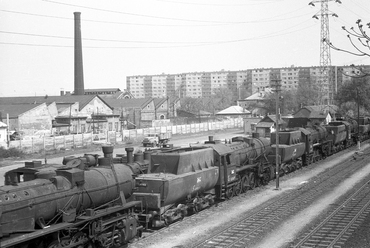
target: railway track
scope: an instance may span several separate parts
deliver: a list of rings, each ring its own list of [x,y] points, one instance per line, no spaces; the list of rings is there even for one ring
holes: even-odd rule
[[[298,239],[298,243],[292,244],[288,247],[308,247],[306,248],[315,247],[343,247],[346,241],[353,233],[356,228],[361,225],[361,224],[370,212],[370,180],[362,185],[358,190],[351,195],[344,201],[320,223]]]
[[[348,166],[348,160],[340,163],[331,169],[314,178],[297,190],[287,192],[282,196],[272,200],[261,206],[253,212],[251,211],[240,220],[229,224],[221,230],[207,237],[191,247],[244,247],[248,244],[255,244],[271,229],[276,228],[285,219],[297,213],[311,203],[330,191],[345,178],[357,171],[359,169],[367,165],[367,161],[362,159],[355,162],[357,166]],[[364,214],[367,212],[364,208]],[[359,216],[358,221],[362,217]],[[312,237],[316,237],[313,233]],[[311,247],[318,247],[316,246],[308,246]]]

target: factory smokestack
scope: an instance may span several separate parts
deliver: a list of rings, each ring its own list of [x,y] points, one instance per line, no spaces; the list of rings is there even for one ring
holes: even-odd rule
[[[82,49],[81,28],[80,15],[82,14],[79,12],[74,12],[75,29],[75,33],[74,40],[75,41],[74,48],[74,95],[84,95],[84,87],[83,70]]]

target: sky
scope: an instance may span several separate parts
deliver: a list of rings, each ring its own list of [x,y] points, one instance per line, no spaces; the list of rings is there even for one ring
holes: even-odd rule
[[[74,91],[74,12],[81,12],[81,27],[84,80],[85,89],[110,88],[126,89],[126,76],[149,75],[228,70],[233,71],[260,68],[275,68],[295,66],[320,66],[320,38],[321,21],[311,17],[317,14],[320,18],[320,0],[313,0],[315,6],[308,5],[311,0],[105,0],[0,0],[0,97],[59,95],[61,90]],[[354,51],[342,26],[356,28],[356,21],[361,18],[364,25],[370,22],[370,0],[341,0],[342,4],[329,0],[329,20],[330,40],[336,47]],[[331,65],[370,64],[370,57],[360,57],[337,51],[331,49]]]

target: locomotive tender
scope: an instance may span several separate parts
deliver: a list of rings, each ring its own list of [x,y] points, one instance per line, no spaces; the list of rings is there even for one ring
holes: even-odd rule
[[[269,182],[274,172],[267,160],[266,156],[270,151],[270,141],[265,138],[257,138],[235,137],[228,142],[214,141],[212,136],[204,145],[172,149],[151,154],[151,166],[147,174],[137,175],[136,180],[137,190],[133,193],[134,199],[142,202],[145,211],[138,216],[147,227],[161,227],[185,216],[190,212],[196,212],[213,204],[215,200],[226,199],[245,191],[249,188],[253,188],[260,182],[265,184]]]
[[[359,126],[356,122],[340,120],[325,125],[295,124],[279,132],[279,149],[276,155],[276,134],[272,132],[271,139],[239,136],[223,142],[213,139],[212,135],[204,144],[186,147],[152,149],[135,155],[132,148],[126,148],[127,156],[119,155],[113,158],[113,147],[109,146],[103,147],[104,158],[94,154],[86,154],[82,157],[66,157],[62,165],[43,165],[35,161],[26,163],[26,166],[8,172],[5,176],[5,186],[0,187],[0,247],[46,247],[51,248],[92,246],[99,247],[120,247],[140,236],[143,229],[158,228],[182,218],[191,213],[195,213],[211,205],[216,201],[225,200],[260,185],[266,184],[276,176],[275,160],[277,156],[280,168],[279,174],[283,175],[333,154],[354,144],[358,141],[369,137],[370,123],[365,120]]]

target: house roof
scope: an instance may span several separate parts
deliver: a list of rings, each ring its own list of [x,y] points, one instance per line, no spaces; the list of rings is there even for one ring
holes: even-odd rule
[[[154,104],[156,108],[157,108],[168,100],[167,98],[153,98]]]
[[[116,108],[138,108],[142,109],[143,108],[152,101],[153,101],[153,98],[143,98],[125,99],[120,99],[104,98],[105,100],[111,107]]]
[[[269,88],[267,88],[263,91],[261,91],[257,92],[246,98],[244,100],[248,101],[265,100],[267,96],[273,93],[273,90]]]
[[[302,107],[305,108],[311,111],[323,112],[324,111],[333,112],[337,112],[339,108],[337,107],[339,106],[333,105],[311,105],[310,106],[306,106]]]
[[[268,115],[264,117],[260,120],[260,122],[275,123],[276,121],[276,115]],[[280,118],[279,120],[279,124],[285,123],[285,121]]]
[[[273,126],[275,122],[258,122],[256,125],[256,127],[265,127],[269,128]]]
[[[48,105],[54,102],[56,102],[56,104],[72,104],[76,102],[79,102],[79,106],[80,110],[84,108],[84,107],[96,97],[97,97],[101,100],[108,105],[106,101],[99,96],[97,95],[75,95],[53,96],[49,96],[45,95],[47,96],[24,97],[0,97],[0,106],[5,105],[34,104],[38,104],[45,103]]]
[[[10,119],[11,118],[15,118],[22,114],[43,104],[45,103],[40,103],[42,104],[0,104],[0,113],[2,114],[2,118],[6,118],[6,114],[9,114]]]
[[[110,92],[114,91],[118,92],[117,91],[119,92],[122,91],[118,88],[101,88],[97,89],[84,89],[84,92]]]
[[[216,113],[216,115],[243,115],[250,114],[250,111],[244,109],[243,107],[239,106],[231,106],[227,108]]]

